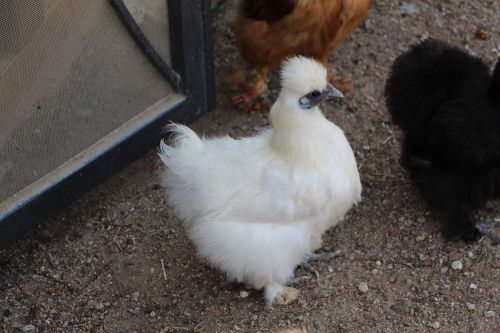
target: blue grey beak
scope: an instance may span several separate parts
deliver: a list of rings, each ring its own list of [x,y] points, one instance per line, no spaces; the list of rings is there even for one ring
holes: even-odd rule
[[[337,89],[330,83],[327,83],[327,86],[323,92],[326,96],[328,98],[336,99],[340,99],[344,98],[344,96],[342,92],[341,92]]]

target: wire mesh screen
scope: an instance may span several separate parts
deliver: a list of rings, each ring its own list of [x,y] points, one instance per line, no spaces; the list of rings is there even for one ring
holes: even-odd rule
[[[105,0],[21,0],[17,1],[0,1],[0,203],[95,143],[157,101],[173,93],[172,88],[150,63],[128,33],[109,2]],[[166,9],[154,17],[145,14],[143,22],[159,22],[144,24],[153,30],[162,29],[154,43],[164,52],[168,52],[168,32],[166,27]],[[152,0],[154,11],[166,6],[160,4],[161,0]]]
[[[143,0],[139,1],[135,0],[124,0],[123,2],[134,19],[137,24],[159,54],[167,64],[171,65],[170,42],[164,42],[169,40],[169,34],[167,0]]]

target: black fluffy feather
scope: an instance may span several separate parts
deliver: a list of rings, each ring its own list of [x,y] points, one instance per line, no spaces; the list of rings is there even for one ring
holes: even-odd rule
[[[436,40],[428,40],[416,46],[396,59],[387,82],[385,92],[387,106],[394,122],[402,128],[404,135],[401,161],[408,171],[412,181],[425,201],[442,214],[442,233],[449,240],[473,240],[480,234],[473,217],[475,210],[483,208],[487,201],[500,196],[500,61],[498,62],[492,76],[487,65],[480,59],[472,56],[460,49]]]
[[[281,19],[285,16],[291,13],[295,8],[295,4],[296,0],[244,0],[243,7],[244,13],[247,18],[253,19],[259,21],[266,21],[270,23],[277,21]]]

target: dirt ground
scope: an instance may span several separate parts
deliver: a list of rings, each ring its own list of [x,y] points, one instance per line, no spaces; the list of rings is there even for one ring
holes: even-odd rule
[[[331,67],[336,74],[353,77],[355,87],[341,106],[323,105],[324,113],[345,131],[355,151],[363,183],[363,202],[355,208],[345,222],[325,235],[322,251],[341,250],[344,256],[315,265],[322,275],[318,283],[312,278],[295,286],[301,290],[299,300],[289,305],[266,308],[261,293],[226,281],[224,276],[198,260],[179,222],[166,207],[164,194],[158,180],[159,162],[154,151],[112,178],[0,254],[0,331],[11,332],[272,332],[281,327],[304,327],[310,332],[500,332],[500,250],[484,239],[473,245],[446,242],[441,238],[435,218],[417,197],[398,162],[399,134],[389,119],[381,96],[388,69],[394,58],[411,44],[429,36],[444,39],[468,48],[492,65],[500,54],[500,1],[432,0],[411,1],[375,0],[367,20],[331,57]],[[218,108],[192,126],[207,135],[228,133],[234,136],[250,135],[268,123],[266,114],[243,114],[230,109],[227,98],[228,90],[221,78],[232,72],[239,62],[231,27],[236,2],[227,0],[214,16]],[[481,219],[500,218],[500,212],[493,206],[481,213]],[[463,268],[456,270],[452,268],[453,261],[461,261]],[[275,77],[271,87],[274,95],[278,88]],[[485,31],[486,39],[478,38],[477,30]],[[363,293],[358,287],[365,282],[369,289]],[[307,274],[300,267],[295,274]]]

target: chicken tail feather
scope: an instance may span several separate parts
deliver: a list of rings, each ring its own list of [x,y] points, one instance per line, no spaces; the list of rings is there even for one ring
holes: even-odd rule
[[[198,153],[202,152],[204,147],[202,141],[195,132],[190,129],[186,126],[180,124],[172,123],[167,125],[165,129],[168,132],[173,136],[172,145],[166,144],[164,140],[160,140],[160,149],[159,156],[162,161],[165,165],[169,165],[168,161],[176,151],[177,152]]]

